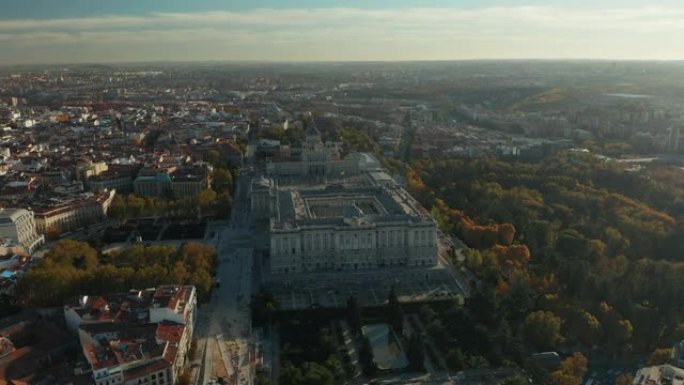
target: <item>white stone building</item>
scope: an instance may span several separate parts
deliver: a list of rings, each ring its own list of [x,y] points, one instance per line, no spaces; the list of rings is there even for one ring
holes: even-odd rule
[[[317,130],[311,127],[308,131],[300,162],[267,163],[267,176],[256,177],[250,186],[251,209],[256,216],[268,217],[270,221],[270,275],[275,275],[324,271],[349,271],[373,269],[388,266],[431,266],[437,263],[437,233],[436,224],[427,211],[382,169],[377,159],[369,154],[351,154],[344,159],[338,159],[339,144],[323,144]]]
[[[30,254],[44,243],[44,237],[37,234],[33,211],[17,208],[0,208],[0,236],[5,242],[10,241],[25,247]]]
[[[407,192],[397,185],[385,172],[377,171],[359,175],[352,182],[291,188],[281,186],[276,188],[276,211],[270,219],[270,273],[275,275],[319,271],[363,270],[393,266],[431,266],[437,264],[437,237],[436,224],[430,216]]]

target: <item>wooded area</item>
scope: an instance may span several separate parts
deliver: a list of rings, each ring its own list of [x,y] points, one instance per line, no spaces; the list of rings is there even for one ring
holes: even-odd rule
[[[122,292],[135,288],[144,288],[167,284],[187,284],[196,286],[200,300],[207,299],[213,283],[213,277],[216,265],[216,252],[214,248],[200,243],[186,243],[180,249],[174,246],[158,245],[149,246],[135,245],[104,255],[86,243],[70,240],[63,240],[56,243],[37,265],[31,268],[20,282],[19,291],[19,298],[22,303],[29,306],[62,306],[65,300],[84,294],[92,295]]]

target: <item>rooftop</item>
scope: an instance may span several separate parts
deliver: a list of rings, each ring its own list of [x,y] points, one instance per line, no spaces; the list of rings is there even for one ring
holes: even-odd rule
[[[80,329],[89,337],[82,339],[84,353],[87,359],[95,370],[119,366],[126,366],[132,370],[126,370],[124,375],[128,378],[134,378],[140,375],[141,369],[145,371],[150,370],[150,364],[157,362],[155,366],[161,368],[173,365],[177,354],[167,354],[178,350],[172,347],[179,345],[186,326],[167,321],[159,323],[132,324],[118,323],[83,325]],[[139,361],[142,365],[134,365]]]
[[[409,222],[432,221],[426,211],[384,171],[374,171],[348,178],[328,179],[325,184],[312,184],[305,181],[295,181],[289,180],[290,184],[277,183],[277,214],[272,223],[272,229],[291,228],[305,226],[328,226],[371,225],[382,222]]]
[[[91,296],[85,295],[73,300],[71,304],[66,306],[76,313],[80,317],[82,322],[88,323],[105,322],[118,322],[139,323],[150,322],[150,308],[168,308],[178,314],[183,314],[186,309],[186,304],[190,303],[193,290],[193,286],[173,286],[172,285],[142,290],[132,290],[127,293],[110,294],[97,296]]]
[[[71,337],[64,331],[56,325],[46,321],[34,320],[24,320],[12,324],[0,330],[0,338],[4,337],[0,352],[0,384],[6,384],[5,380],[17,379],[40,374],[48,369],[43,364],[45,357],[54,356],[60,351],[71,345]],[[60,361],[55,358],[55,365]]]

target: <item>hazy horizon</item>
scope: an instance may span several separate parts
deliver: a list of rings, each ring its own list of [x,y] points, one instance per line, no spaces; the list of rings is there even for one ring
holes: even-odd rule
[[[514,0],[413,1],[407,0],[366,2],[352,1],[296,0],[279,2],[274,0],[221,2],[214,0],[183,2],[178,0],[142,2],[123,0],[112,4],[92,4],[84,0],[65,0],[58,2],[35,1],[0,5],[0,65],[49,64],[176,62],[355,62],[494,60],[614,60],[663,61],[684,60],[684,46],[672,43],[684,39],[684,5],[671,1],[607,1],[597,5],[587,1],[558,0],[545,2]]]

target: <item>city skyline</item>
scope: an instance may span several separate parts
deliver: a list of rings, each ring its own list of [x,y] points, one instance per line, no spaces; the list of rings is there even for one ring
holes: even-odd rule
[[[598,6],[584,0],[577,2],[558,0],[544,3],[525,1],[403,1],[349,2],[302,0],[278,2],[272,0],[223,2],[208,0],[193,2],[167,1],[100,3],[92,5],[81,0],[60,1],[60,7],[41,1],[0,5],[0,65],[18,64],[89,63],[162,61],[400,61],[411,60],[514,59],[545,59],[674,60],[684,59],[684,47],[671,44],[684,38],[684,7],[673,1],[607,1]]]

